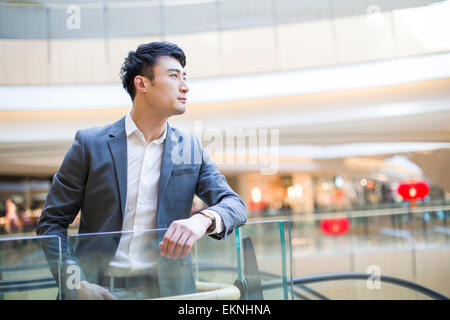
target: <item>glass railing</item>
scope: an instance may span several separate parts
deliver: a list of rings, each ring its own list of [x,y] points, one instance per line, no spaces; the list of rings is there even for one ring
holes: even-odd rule
[[[209,237],[204,237],[197,241],[193,250],[193,255],[195,258],[195,275],[196,283],[202,283],[205,287],[209,283],[217,283],[228,286],[234,285],[239,276],[242,265],[238,259],[238,251],[240,244],[235,236],[232,235],[221,241],[214,240]],[[240,297],[240,292],[235,292],[235,295],[227,297],[223,296],[221,298],[235,299]]]
[[[249,223],[237,229],[236,236],[240,245],[240,253],[242,264],[240,279],[243,279],[246,285],[246,295],[242,298],[251,300],[276,299],[281,299],[283,300],[292,299],[292,261],[290,223],[289,221],[268,221],[266,222],[259,222]]]
[[[78,276],[77,281],[70,281],[63,283],[64,297],[87,299],[97,297],[112,299],[227,299],[290,299],[292,295],[291,257],[290,252],[290,230],[288,220],[262,223],[250,223],[235,230],[235,237],[231,236],[222,241],[218,241],[209,237],[204,237],[197,242],[185,258],[171,259],[161,256],[159,245],[167,229],[138,231],[70,235],[69,240],[69,253],[80,269],[72,274]]]
[[[185,258],[172,259],[161,256],[159,245],[167,229],[128,232],[122,232],[73,235],[69,237],[69,251],[75,261],[79,261],[81,281],[85,280],[89,283],[88,288],[106,295],[104,288],[109,292],[108,298],[127,299],[156,299],[160,298],[169,299],[239,299],[241,293],[233,284],[236,279],[237,269],[235,244],[232,236],[223,241],[217,241],[209,237],[205,237],[196,243]],[[89,293],[84,293],[81,287],[81,298],[89,298]],[[71,290],[74,286],[70,286],[67,290]]]
[[[197,299],[205,300],[268,299],[440,299],[450,295],[449,268],[450,246],[447,219],[450,207],[416,208],[405,212],[358,214],[291,216],[289,220],[253,221],[235,229],[234,234],[221,241],[206,236],[197,241],[186,258],[171,259],[161,256],[159,244],[167,229],[126,232],[117,232],[69,235],[66,249],[58,237],[26,237],[0,240],[0,298],[5,299]]]
[[[71,235],[68,240],[69,253],[77,263],[77,280],[62,287],[72,294],[67,297],[82,299],[93,299],[98,294],[107,299],[129,299],[158,298],[162,296],[186,294],[194,291],[193,282],[193,269],[191,255],[185,259],[173,260],[167,259],[159,255],[159,240],[165,230],[146,230],[133,232],[117,232]],[[159,292],[160,287],[168,292]]]
[[[390,213],[385,211],[360,214],[330,214],[292,217],[292,247],[294,259],[294,279],[304,279],[295,283],[301,284],[330,299],[423,299],[435,297],[427,291],[413,285],[413,283],[450,296],[450,287],[448,263],[450,255],[450,248],[448,218],[450,208],[445,207],[415,208],[401,210],[395,209]],[[321,298],[316,295],[308,295],[309,298]],[[407,282],[394,282],[397,278]]]
[[[59,278],[61,274],[61,243],[59,237],[53,236],[29,237],[5,238],[0,238],[0,300],[53,300],[60,297],[59,282]],[[56,259],[44,254],[43,247],[52,248],[56,253]]]

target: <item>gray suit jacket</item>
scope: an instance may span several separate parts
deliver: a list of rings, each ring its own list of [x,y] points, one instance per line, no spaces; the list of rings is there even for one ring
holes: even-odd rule
[[[86,279],[95,282],[114,256],[121,235],[105,238],[104,244],[97,241],[79,243],[73,253],[67,251],[67,229],[81,209],[79,233],[89,233],[121,231],[127,192],[127,144],[124,118],[108,126],[79,130],[58,171],[55,175],[36,229],[37,235],[57,235],[61,238],[63,261],[73,261],[74,256],[79,258],[74,263],[80,263]],[[198,138],[168,125],[166,139],[162,159],[157,204],[157,228],[167,228],[173,220],[189,218],[194,194],[198,196],[213,210],[221,216],[225,228],[223,234],[212,236],[218,239],[224,239],[237,227],[245,223],[247,212],[245,205],[241,199],[229,186],[225,178],[218,170],[200,144]],[[180,273],[181,278],[188,276],[179,270],[190,263],[189,256],[175,265],[169,263],[168,259],[162,259],[160,272]],[[55,262],[58,256],[58,249],[55,242],[43,241],[44,251],[49,262]],[[191,289],[176,288],[168,289],[167,296],[194,290],[192,286],[193,278],[189,283],[184,285]],[[174,283],[183,280],[176,276],[170,283],[161,283],[161,287],[179,286]],[[162,238],[165,232],[161,232],[158,241]],[[54,266],[52,272],[58,273]]]

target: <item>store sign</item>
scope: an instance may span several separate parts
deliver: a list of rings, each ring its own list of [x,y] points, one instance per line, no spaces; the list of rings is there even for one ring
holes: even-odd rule
[[[429,188],[428,184],[424,181],[416,181],[411,180],[407,181],[404,181],[400,183],[399,182],[398,191],[399,195],[401,195],[404,200],[409,201],[416,201],[414,200],[422,199],[427,196],[429,192]]]
[[[320,223],[320,227],[322,231],[326,234],[331,235],[340,235],[344,234],[349,230],[350,226],[350,222],[348,218],[344,217],[340,218],[333,218],[323,219]]]

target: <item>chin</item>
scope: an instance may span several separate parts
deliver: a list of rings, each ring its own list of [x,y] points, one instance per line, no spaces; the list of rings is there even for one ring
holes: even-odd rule
[[[174,115],[180,115],[185,113],[186,109],[184,106],[182,107],[177,107],[175,110]]]

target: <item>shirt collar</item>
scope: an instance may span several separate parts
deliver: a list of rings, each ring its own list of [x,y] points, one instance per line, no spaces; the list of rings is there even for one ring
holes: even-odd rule
[[[134,133],[134,132],[138,132],[143,138],[143,135],[137,127],[134,121],[131,116],[131,111],[126,114],[125,121],[125,129],[127,137]],[[163,143],[166,138],[167,134],[167,123],[166,121],[166,125],[162,134],[158,139],[151,141],[152,142],[156,144],[160,144]]]

